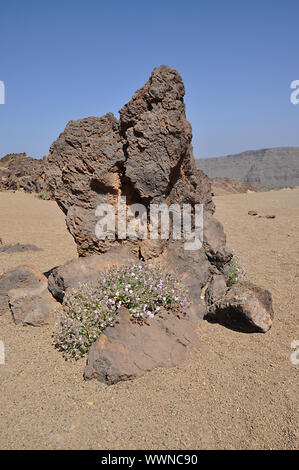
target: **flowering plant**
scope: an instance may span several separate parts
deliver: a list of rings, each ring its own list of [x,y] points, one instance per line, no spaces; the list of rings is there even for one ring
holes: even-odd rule
[[[60,330],[55,336],[55,345],[66,355],[77,359],[87,353],[92,344],[107,326],[113,325],[116,313],[122,304],[129,310],[132,317],[140,321],[147,318],[153,318],[162,308],[184,312],[189,302],[186,288],[171,274],[165,274],[158,265],[150,265],[143,263],[137,263],[118,267],[113,267],[101,274],[95,284],[85,284],[65,295]]]
[[[246,272],[244,267],[239,257],[235,255],[234,255],[229,264],[229,269],[227,281],[227,286],[230,287],[239,282],[245,277]]]

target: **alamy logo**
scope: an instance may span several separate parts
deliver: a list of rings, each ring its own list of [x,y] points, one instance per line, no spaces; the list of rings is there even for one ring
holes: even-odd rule
[[[293,80],[290,86],[291,89],[295,89],[294,90],[291,94],[290,99],[291,103],[295,105],[298,104],[299,104],[299,80]]]
[[[0,365],[3,365],[5,362],[5,353],[4,342],[0,340]]]
[[[291,363],[295,365],[299,365],[299,340],[293,340],[291,344],[291,349],[295,349],[294,350],[291,354],[290,357]]]
[[[181,209],[180,204],[173,204],[169,206],[165,203],[155,204],[150,204],[149,211],[143,204],[134,204],[127,206],[125,196],[119,196],[116,205],[105,203],[99,204],[96,209],[95,215],[100,218],[95,227],[95,234],[98,239],[150,239],[154,240],[174,238],[175,240],[184,239],[184,250],[198,250],[202,247],[203,237],[203,204],[197,204],[193,206],[189,204],[183,204]]]
[[[0,80],[0,104],[5,104],[5,87],[4,82]]]

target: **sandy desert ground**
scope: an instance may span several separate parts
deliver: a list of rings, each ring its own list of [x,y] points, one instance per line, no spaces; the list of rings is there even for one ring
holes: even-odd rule
[[[52,327],[39,328],[14,326],[8,311],[0,320],[0,338],[5,344],[6,362],[0,368],[0,449],[290,449],[298,448],[298,367],[290,361],[292,340],[299,339],[298,323],[299,289],[299,189],[223,196],[215,198],[217,209],[215,214],[224,225],[229,245],[240,256],[247,270],[247,278],[272,292],[275,312],[274,327],[266,334],[247,334],[235,332],[218,325],[201,322],[198,329],[202,344],[200,352],[190,351],[189,366],[165,370],[157,369],[135,381],[122,383],[109,387],[96,381],[84,382],[82,376],[86,359],[75,362],[65,362],[60,353],[53,348],[51,342]],[[32,264],[44,272],[76,256],[75,246],[65,227],[64,216],[54,202],[38,200],[34,195],[4,192],[0,196],[0,235],[6,243],[33,243],[44,251],[15,254],[0,253],[0,273],[19,264]],[[276,219],[257,218],[247,215],[249,210],[256,210],[260,214],[276,214]]]

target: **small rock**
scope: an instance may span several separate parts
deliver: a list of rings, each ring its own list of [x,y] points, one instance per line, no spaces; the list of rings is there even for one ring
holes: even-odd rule
[[[157,367],[172,367],[184,363],[187,358],[187,350],[186,346],[191,345],[199,349],[199,338],[191,321],[184,317],[179,318],[174,314],[163,311],[162,314],[152,319],[147,319],[145,323],[139,324],[133,321],[128,310],[122,306],[119,312],[114,326],[106,328],[99,338],[90,348],[84,375],[85,380],[94,378],[109,385],[125,380],[130,380],[140,377],[149,371]]]
[[[249,332],[267,332],[272,326],[272,322],[274,315],[272,305],[272,298],[270,292],[248,282],[242,282],[231,287],[228,291],[226,295],[210,307],[209,311],[206,317],[209,321],[222,324],[238,331]]]
[[[41,282],[39,286],[35,287],[11,289],[8,293],[9,304],[10,306],[15,324],[19,324],[35,326],[40,326],[48,324],[52,322],[54,318],[54,314],[55,310],[59,305],[53,298],[48,290],[46,277],[44,282]]]
[[[4,314],[7,311],[9,311],[8,296],[7,294],[9,290],[19,288],[36,287],[44,280],[44,276],[37,270],[31,266],[23,265],[16,268],[6,272],[0,276],[0,315]]]
[[[265,218],[270,219],[274,219],[277,217],[274,215],[259,215],[258,218]]]
[[[5,245],[4,245],[0,243],[0,252],[8,253],[10,254],[19,252],[30,251],[42,251],[42,249],[37,247],[37,246],[29,244],[25,245],[19,243],[12,245],[13,244]]]
[[[21,323],[27,325],[39,326],[48,323],[52,320],[54,311],[59,304],[54,300],[48,290],[48,283],[46,277],[41,274],[38,270],[31,266],[24,265],[18,267],[3,274],[0,278],[0,315],[11,309],[14,321],[17,324]]]
[[[250,210],[248,213],[248,215],[253,216],[254,216],[258,215],[257,211]]]

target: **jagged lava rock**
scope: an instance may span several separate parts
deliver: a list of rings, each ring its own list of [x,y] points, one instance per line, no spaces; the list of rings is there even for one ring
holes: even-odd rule
[[[162,66],[154,70],[149,80],[141,89],[136,92],[130,102],[120,110],[120,127],[126,143],[124,149],[126,157],[125,174],[142,200],[149,200],[155,203],[168,198],[169,202],[190,203],[204,203],[209,210],[213,208],[210,191],[210,181],[202,172],[198,172],[196,168],[191,145],[192,133],[191,124],[186,120],[184,98],[185,91],[183,82],[177,71],[166,66]]]
[[[121,167],[125,160],[122,139],[119,133],[119,124],[113,114],[109,113],[100,118],[91,117],[77,121],[70,121],[67,125],[65,130],[51,146],[46,173],[48,185],[51,193],[66,215],[67,226],[77,245],[79,255],[84,255],[107,251],[112,242],[98,240],[95,234],[95,228],[97,221],[95,210],[98,204],[109,202],[120,192],[121,183],[120,176],[122,172]]]
[[[214,274],[224,275],[231,254],[226,248],[226,241],[222,226],[213,216],[214,206],[212,201],[210,181],[202,171],[196,168],[191,142],[192,136],[191,124],[186,120],[184,97],[185,92],[183,82],[177,71],[167,66],[161,66],[153,71],[147,83],[135,93],[133,97],[120,111],[119,122],[110,112],[102,117],[92,117],[69,122],[64,131],[51,146],[46,168],[46,181],[51,195],[57,202],[66,215],[66,224],[76,243],[79,256],[86,256],[106,252],[114,246],[128,246],[133,257],[140,259],[162,258],[167,263],[171,259],[178,275],[186,273],[194,294],[198,297],[202,288]],[[106,202],[116,204],[118,196],[127,196],[127,206],[136,203],[142,203],[148,210],[151,203],[184,204],[204,204],[204,245],[193,258],[188,252],[183,250],[181,240],[119,239],[116,232],[116,239],[99,240],[95,234],[97,219],[95,212],[97,205]],[[177,263],[176,252],[180,254],[181,262]]]

